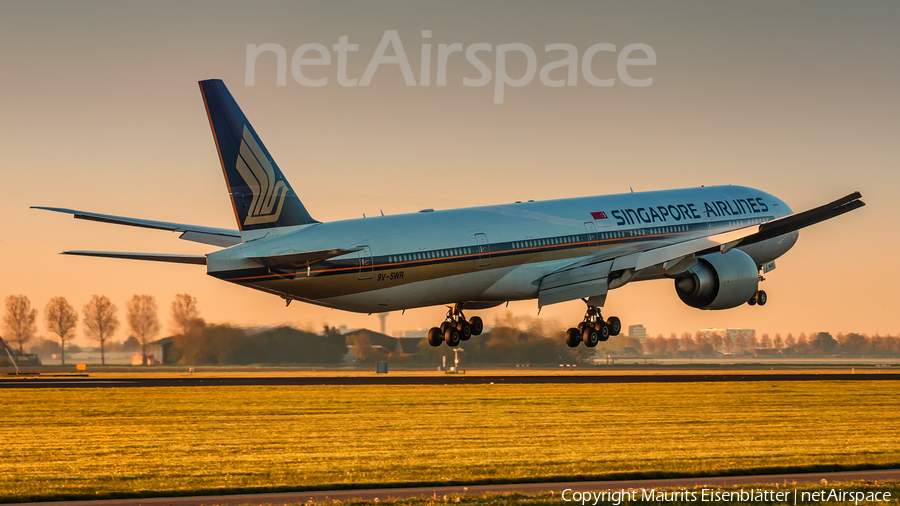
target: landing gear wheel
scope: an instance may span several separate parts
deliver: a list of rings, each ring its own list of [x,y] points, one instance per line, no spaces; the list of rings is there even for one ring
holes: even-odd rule
[[[567,345],[572,348],[576,347],[580,344],[581,340],[581,336],[579,331],[575,328],[569,328],[566,332],[565,336],[565,340]]]
[[[616,336],[620,334],[621,330],[621,320],[617,317],[613,316],[608,319],[607,323],[609,327],[609,332],[610,336]]]
[[[432,327],[428,332],[427,336],[428,342],[431,346],[435,347],[439,347],[443,343],[444,339],[443,335],[440,329],[436,327]]]
[[[471,328],[471,334],[474,336],[482,335],[481,334],[483,331],[483,323],[481,318],[476,316],[477,317],[473,317],[469,320],[469,324]]]
[[[597,330],[590,326],[586,326],[582,332],[582,339],[587,347],[594,347],[598,344],[599,340],[599,334]]]
[[[604,342],[608,340],[611,334],[611,332],[608,324],[604,322],[600,321],[595,325],[595,329],[598,334],[598,340]]]
[[[757,296],[755,295],[748,300],[748,304],[751,306],[753,306],[757,304]]]
[[[576,327],[580,334],[584,329],[587,324],[586,322],[580,322]]]
[[[766,292],[762,290],[758,292],[756,296],[757,302],[760,306],[764,306],[767,302],[767,296]]]
[[[456,328],[459,332],[460,339],[463,341],[468,341],[472,335],[472,331],[471,326],[464,320],[458,323]]]
[[[468,322],[463,313],[462,309],[465,303],[456,303],[453,307],[449,307],[445,320],[440,324],[439,329],[441,337],[449,346],[454,347],[458,345],[460,341],[468,341],[474,335],[480,335],[483,331],[484,326],[481,318],[477,317],[472,317]]]
[[[444,341],[451,347],[455,347],[459,345],[460,341],[460,333],[456,328],[452,327],[448,327],[444,333]]]

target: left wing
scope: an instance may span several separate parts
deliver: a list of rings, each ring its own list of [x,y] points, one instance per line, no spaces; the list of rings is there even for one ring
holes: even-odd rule
[[[658,266],[664,271],[675,269],[685,260],[693,257],[718,251],[724,254],[735,247],[752,244],[783,235],[835,217],[865,205],[859,192],[855,192],[833,202],[801,213],[797,213],[760,224],[636,252],[615,251],[602,253],[577,261],[550,274],[541,279],[538,301],[539,307],[580,298],[604,298],[609,290],[626,284],[636,272],[649,267]],[[619,276],[610,281],[610,274],[620,272]]]
[[[154,261],[202,265],[206,265],[206,257],[201,255],[189,255],[171,254],[149,253],[117,252],[97,251],[74,250],[62,252],[61,254],[69,255],[127,259]]]
[[[239,231],[235,230],[191,225],[125,217],[80,211],[62,208],[32,206],[31,208],[71,214],[77,219],[81,219],[109,223],[176,232],[181,232],[180,239],[206,244],[223,247],[233,246],[242,243]]]

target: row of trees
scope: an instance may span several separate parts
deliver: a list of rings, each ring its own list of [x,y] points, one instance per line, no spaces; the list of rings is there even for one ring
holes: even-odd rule
[[[187,327],[172,337],[172,345],[167,352],[166,363],[173,363],[193,365],[293,364],[297,363],[318,364],[340,364],[348,350],[346,339],[337,330],[326,326],[323,335],[286,326],[261,329],[250,329],[228,325],[207,324],[199,318],[189,322]]]
[[[106,346],[119,329],[118,309],[106,296],[94,295],[90,301],[82,307],[81,318],[84,336],[98,343],[101,353],[101,363],[105,364]],[[11,295],[5,299],[5,311],[2,323],[5,338],[16,345],[20,354],[24,353],[24,346],[37,335],[38,311],[32,307],[30,300],[24,295]],[[134,295],[126,304],[126,320],[130,333],[141,345],[143,363],[147,364],[147,346],[161,331],[156,300],[152,295]],[[65,297],[54,297],[46,304],[44,312],[44,325],[59,341],[62,364],[65,364],[66,343],[75,337],[75,331],[80,318],[78,313]],[[183,333],[190,322],[199,320],[196,299],[188,294],[178,294],[172,304],[171,313],[171,325]]]
[[[684,332],[680,337],[673,333],[667,338],[659,335],[655,338],[647,338],[644,343],[644,353],[656,356],[670,356],[687,355],[703,357],[712,357],[724,354],[743,356],[750,356],[763,354],[793,357],[819,357],[830,356],[857,357],[900,357],[900,336],[869,336],[857,333],[838,333],[835,337],[826,332],[801,333],[796,339],[790,332],[784,338],[779,332],[772,337],[765,332],[758,340],[754,332],[748,335],[740,333],[736,334],[703,332],[698,332],[693,335]]]

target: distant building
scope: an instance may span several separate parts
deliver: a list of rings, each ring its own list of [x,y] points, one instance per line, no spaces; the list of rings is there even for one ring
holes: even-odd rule
[[[367,355],[367,353],[356,349],[359,336],[367,337],[371,352],[383,354],[385,360],[390,353],[397,356],[408,355],[406,356],[419,355],[419,344],[425,339],[412,337],[393,337],[365,329],[358,329],[345,334],[348,344],[348,355],[344,361],[351,361],[355,358],[359,358]]]
[[[628,333],[628,337],[638,339],[642,345],[645,341],[647,334],[645,327],[641,324],[629,326]]]
[[[403,330],[395,332],[394,337],[401,338],[423,338],[427,337],[428,329],[417,329],[413,330]]]
[[[755,337],[755,329],[744,329],[736,328],[728,329],[711,328],[707,329],[700,329],[699,332],[706,336],[718,335],[722,337],[731,337],[732,339],[736,339],[741,336],[748,339]]]

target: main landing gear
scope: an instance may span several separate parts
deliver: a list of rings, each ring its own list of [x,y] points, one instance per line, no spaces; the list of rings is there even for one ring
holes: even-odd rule
[[[455,347],[459,345],[461,341],[467,341],[472,335],[477,336],[481,334],[483,330],[483,323],[481,318],[476,316],[466,321],[460,304],[456,304],[453,308],[449,309],[445,321],[438,327],[434,327],[429,330],[427,338],[430,345],[436,347],[440,346],[442,342],[446,342],[450,347]]]
[[[619,318],[614,316],[604,321],[599,307],[588,305],[584,320],[578,324],[577,328],[571,328],[567,330],[565,336],[566,344],[570,347],[576,347],[583,341],[587,347],[595,347],[599,342],[608,340],[610,336],[617,336],[621,331],[621,322]]]
[[[748,304],[752,306],[756,305],[763,306],[767,303],[767,295],[765,291],[759,290],[754,296],[749,299]]]

